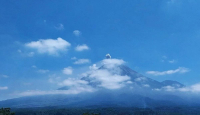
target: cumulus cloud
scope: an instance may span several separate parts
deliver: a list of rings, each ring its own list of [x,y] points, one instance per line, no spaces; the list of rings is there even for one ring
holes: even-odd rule
[[[146,73],[150,75],[158,76],[167,75],[178,73],[185,73],[190,71],[188,68],[180,67],[177,69],[173,70],[161,71],[163,72],[157,71],[147,71]]]
[[[63,73],[67,75],[71,75],[73,72],[73,71],[72,67],[67,67],[63,69]]]
[[[78,45],[75,49],[75,50],[81,52],[79,51],[89,50],[89,47],[85,44],[81,45]]]
[[[78,60],[73,63],[76,64],[81,64],[90,63],[90,60],[88,59],[78,59]]]
[[[4,87],[0,87],[0,90],[7,90],[9,88],[6,86]]]
[[[81,35],[81,32],[78,30],[74,30],[73,33],[76,37],[77,35],[77,37]]]
[[[41,69],[36,72],[38,72],[44,74],[49,72],[49,70],[45,70]]]
[[[62,24],[58,24],[58,25],[54,27],[58,30],[63,30],[64,29],[64,25]]]
[[[59,53],[59,52],[63,51],[67,51],[68,49],[71,45],[70,43],[65,40],[61,38],[56,38],[58,39],[41,39],[38,41],[33,41],[25,44],[25,46],[29,48],[36,49],[38,53],[42,54],[46,53],[50,55],[58,55]]]

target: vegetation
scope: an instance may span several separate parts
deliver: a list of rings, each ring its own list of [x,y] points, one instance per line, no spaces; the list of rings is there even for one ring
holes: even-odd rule
[[[200,115],[200,107],[168,107],[150,108],[142,108],[126,107],[128,108],[122,107],[117,107],[97,108],[92,107],[84,108],[62,108],[51,107],[47,108],[30,108],[12,109],[15,111],[15,115]]]
[[[10,110],[12,109],[8,108],[1,108],[0,111],[0,115],[14,115],[16,114],[12,112],[11,114]]]

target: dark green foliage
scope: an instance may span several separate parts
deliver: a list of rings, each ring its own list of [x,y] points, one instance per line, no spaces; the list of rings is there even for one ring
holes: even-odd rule
[[[17,109],[12,109],[15,111],[15,115],[200,115],[200,107],[167,107],[149,108],[129,108],[117,107],[97,108],[93,107],[87,108],[61,108],[52,107],[48,108],[35,108]]]
[[[88,113],[83,113],[83,115],[100,115],[100,113],[91,113],[91,114],[87,112]]]
[[[0,111],[0,115],[15,115],[15,113],[11,112],[10,113],[10,108],[1,108]]]

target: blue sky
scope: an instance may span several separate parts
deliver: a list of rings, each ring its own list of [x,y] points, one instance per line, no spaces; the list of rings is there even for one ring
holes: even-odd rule
[[[200,61],[199,54],[200,48],[199,44],[200,40],[200,10],[199,6],[200,2],[195,0],[120,0],[116,1],[112,0],[103,0],[99,1],[85,0],[70,0],[56,1],[42,0],[44,1],[26,0],[15,1],[9,0],[1,0],[0,3],[0,89],[0,99],[10,98],[17,93],[29,90],[53,90],[59,88],[59,85],[52,83],[54,80],[50,79],[59,77],[63,79],[71,77],[76,77],[89,68],[92,64],[97,63],[104,59],[107,53],[111,54],[112,58],[123,59],[129,67],[150,78],[160,81],[168,79],[178,81],[186,85],[192,85],[200,82],[199,75]]]

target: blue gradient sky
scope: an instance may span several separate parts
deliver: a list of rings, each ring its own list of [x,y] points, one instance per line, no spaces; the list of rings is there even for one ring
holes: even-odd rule
[[[123,59],[129,67],[150,78],[160,81],[168,79],[178,81],[186,85],[191,85],[200,82],[200,76],[199,72],[200,64],[200,57],[199,59],[200,48],[199,44],[200,40],[200,1],[194,0],[108,0],[102,0],[98,1],[90,0],[67,0],[53,1],[45,0],[41,1],[37,0],[22,0],[18,1],[8,0],[1,0],[0,3],[0,99],[12,98],[15,93],[30,90],[48,90],[57,89],[59,86],[50,82],[50,78],[57,76],[68,78],[69,77],[76,77],[94,63],[97,63],[103,59],[107,53],[111,54],[112,58]],[[51,39],[56,41],[59,36],[71,45],[60,50],[56,51],[52,54],[46,51],[41,53],[37,48],[32,48],[26,45],[37,41]],[[73,75],[69,72],[66,74],[62,73],[65,67],[73,71]],[[81,46],[85,43],[85,47],[79,51],[76,50],[77,45]],[[86,59],[79,64],[74,64],[77,60]],[[153,71],[153,74],[149,74],[148,71]],[[78,59],[70,59],[75,56]]]

